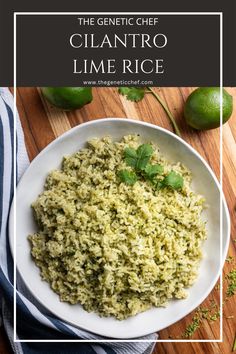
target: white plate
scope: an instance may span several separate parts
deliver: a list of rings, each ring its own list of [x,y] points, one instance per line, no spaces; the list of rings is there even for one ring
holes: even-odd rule
[[[45,148],[33,161],[18,185],[16,196],[16,262],[19,273],[27,286],[36,299],[55,315],[71,324],[103,336],[124,339],[142,336],[158,331],[178,321],[194,309],[205,299],[212,289],[218,278],[221,270],[220,253],[220,187],[214,174],[206,162],[192,147],[172,133],[154,125],[133,120],[113,118],[106,118],[82,124],[68,131]],[[30,255],[30,246],[26,236],[36,231],[36,226],[34,222],[30,205],[42,191],[46,176],[51,170],[59,167],[64,155],[71,154],[81,149],[90,138],[110,135],[114,140],[118,140],[125,135],[139,133],[143,141],[151,141],[157,144],[164,155],[171,160],[183,162],[193,173],[193,188],[200,194],[205,196],[209,207],[205,212],[204,216],[207,220],[208,238],[203,247],[204,257],[201,263],[199,276],[196,282],[189,290],[189,297],[184,300],[172,300],[166,308],[154,308],[123,321],[119,321],[113,318],[102,318],[94,313],[88,313],[79,305],[71,305],[59,301],[59,297],[50,288],[47,282],[41,280],[38,269]],[[223,207],[222,261],[224,261],[228,249],[230,221],[227,207],[223,197]],[[12,250],[14,242],[13,231],[13,210],[11,210],[10,221],[10,242]]]

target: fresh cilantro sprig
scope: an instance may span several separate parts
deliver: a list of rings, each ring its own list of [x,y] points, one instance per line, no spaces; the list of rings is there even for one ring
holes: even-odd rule
[[[131,101],[137,102],[143,99],[145,94],[145,89],[142,87],[120,87],[119,89],[118,87],[118,92],[122,95],[126,96],[127,99]]]
[[[139,146],[137,150],[136,150],[132,148],[126,148],[124,151],[124,155],[126,164],[134,168],[135,170],[140,171],[144,170],[146,166],[149,161],[151,156],[153,153],[153,149],[151,145],[149,144],[143,144]]]
[[[171,171],[161,182],[161,187],[170,187],[177,190],[180,189],[182,189],[183,185],[183,180],[182,176],[174,171]]]
[[[119,89],[118,87],[118,92],[122,95],[126,96],[127,99],[134,102],[138,102],[144,98],[145,94],[152,94],[155,98],[161,105],[168,116],[169,119],[171,123],[176,134],[181,137],[181,134],[177,124],[174,117],[165,103],[157,93],[150,87],[120,87]]]
[[[162,167],[160,164],[157,164],[153,165],[148,163],[146,166],[144,171],[145,173],[146,178],[152,181],[155,176],[159,174],[160,175],[162,175],[164,171],[163,165]]]
[[[120,170],[118,173],[118,175],[121,181],[129,185],[131,185],[135,184],[138,178],[136,174],[134,174],[136,173],[131,171],[125,170]]]
[[[124,149],[124,158],[127,165],[133,169],[133,171],[127,170],[122,170],[118,172],[118,176],[121,181],[129,185],[134,185],[139,178],[142,178],[146,180],[149,180],[156,189],[159,189],[167,187],[177,190],[183,188],[183,177],[179,174],[174,171],[172,171],[164,177],[163,176],[164,168],[159,164],[152,164],[149,162],[151,157],[153,153],[153,147],[149,144],[142,144],[136,149],[128,147]],[[157,178],[157,176],[162,177],[164,178]]]

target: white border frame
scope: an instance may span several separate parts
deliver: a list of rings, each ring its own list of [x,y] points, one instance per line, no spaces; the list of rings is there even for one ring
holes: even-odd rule
[[[16,105],[16,28],[16,24],[17,16],[24,15],[101,15],[176,15],[213,15],[220,16],[220,181],[220,229],[220,264],[221,268],[220,281],[220,339],[199,339],[194,340],[188,339],[176,340],[162,339],[158,340],[126,339],[107,339],[103,340],[99,339],[86,340],[80,339],[76,340],[28,340],[26,339],[22,340],[18,339],[16,331],[16,221],[16,198],[14,198],[14,255],[13,259],[14,263],[14,300],[13,311],[14,315],[13,322],[13,338],[14,342],[22,343],[33,342],[37,343],[44,342],[72,342],[93,343],[132,342],[167,343],[171,342],[178,343],[197,343],[201,342],[208,343],[223,343],[223,284],[222,273],[223,269],[222,254],[223,219],[223,153],[222,155],[223,147],[223,133],[222,131],[223,115],[222,97],[223,93],[223,12],[104,12],[28,12],[14,12],[14,146],[16,146],[16,119],[15,119],[17,110]],[[16,193],[16,173],[14,173],[14,196]],[[16,152],[14,148],[14,166],[16,166]]]

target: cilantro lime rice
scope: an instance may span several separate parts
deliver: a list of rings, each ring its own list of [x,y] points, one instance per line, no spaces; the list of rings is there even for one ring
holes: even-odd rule
[[[40,269],[42,279],[47,281],[55,292],[60,296],[60,300],[75,304],[80,303],[86,310],[95,312],[102,316],[115,316],[119,321],[153,307],[166,306],[171,299],[183,299],[187,297],[186,289],[194,283],[198,274],[199,263],[202,257],[201,247],[206,235],[205,223],[200,216],[204,207],[204,198],[191,189],[191,172],[179,162],[171,163],[162,156],[156,146],[152,145],[154,151],[149,162],[163,166],[163,177],[174,171],[183,177],[183,187],[177,190],[170,188],[154,188],[150,181],[140,178],[132,185],[127,184],[120,180],[118,171],[131,169],[124,160],[124,149],[128,147],[137,149],[140,144],[138,135],[124,136],[120,142],[114,142],[108,137],[89,141],[87,147],[70,156],[64,157],[61,169],[52,171],[47,178],[44,191],[33,204],[34,213],[38,226],[38,231],[29,237],[33,259]]]

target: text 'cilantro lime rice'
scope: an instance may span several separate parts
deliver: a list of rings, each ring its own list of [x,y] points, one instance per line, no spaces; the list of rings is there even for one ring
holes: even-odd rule
[[[71,156],[64,157],[61,169],[52,171],[47,178],[44,191],[33,204],[36,219],[38,226],[38,232],[29,236],[34,260],[41,271],[42,278],[47,281],[55,292],[59,294],[61,300],[74,304],[79,303],[88,311],[93,311],[102,316],[113,316],[121,320],[146,310],[153,306],[165,306],[171,298],[182,299],[187,296],[185,288],[191,286],[196,279],[201,258],[201,245],[206,236],[205,222],[200,218],[204,205],[204,198],[191,190],[191,173],[180,163],[170,163],[160,154],[158,148],[152,144],[140,145],[138,136],[124,136],[120,142],[114,142],[108,137],[90,140],[86,147]],[[127,173],[136,178],[131,181],[126,179]],[[137,160],[131,162],[128,158],[130,154]],[[146,156],[146,160],[139,161]]]

